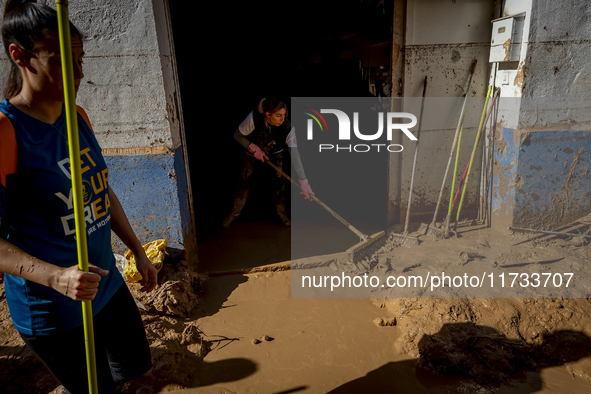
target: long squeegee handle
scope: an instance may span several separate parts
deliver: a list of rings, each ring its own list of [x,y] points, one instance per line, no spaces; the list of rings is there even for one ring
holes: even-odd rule
[[[325,204],[321,201],[313,194],[310,194],[311,198],[347,227],[364,241],[367,241],[368,236],[362,233],[343,218],[331,209]],[[301,190],[301,187],[289,176],[280,168],[276,165],[267,160],[266,163],[268,164],[280,174],[290,181],[294,185]]]

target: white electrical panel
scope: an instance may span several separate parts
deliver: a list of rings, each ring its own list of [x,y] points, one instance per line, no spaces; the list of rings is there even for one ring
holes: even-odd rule
[[[491,48],[489,62],[512,62],[520,60],[521,45],[523,34],[523,27],[525,19],[525,12],[491,21],[493,25],[492,29]]]

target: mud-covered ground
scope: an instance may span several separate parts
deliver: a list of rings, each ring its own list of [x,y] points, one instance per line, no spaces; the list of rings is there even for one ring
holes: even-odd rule
[[[562,297],[531,298],[526,291],[518,297],[504,298],[502,293],[458,298],[453,287],[442,288],[445,298],[428,298],[410,289],[405,297],[393,297],[380,287],[365,298],[292,298],[293,284],[291,271],[263,272],[203,278],[182,262],[164,266],[157,289],[149,295],[139,295],[138,285],[129,285],[138,301],[152,350],[153,367],[146,375],[122,387],[122,392],[144,394],[180,390],[211,393],[334,392],[388,391],[406,393],[490,393],[591,393],[591,299]],[[577,238],[551,238],[528,234],[501,235],[490,230],[464,227],[459,237],[445,240],[430,236],[421,237],[421,245],[401,245],[394,237],[388,247],[364,262],[352,265],[339,257],[326,262],[326,266],[305,270],[310,275],[336,272],[334,268],[345,267],[350,275],[370,274],[381,277],[440,272],[488,271],[497,276],[508,270],[523,269],[527,272],[573,272],[580,292],[586,287],[590,246]],[[52,393],[60,386],[25,347],[10,321],[3,290],[0,286],[0,393]],[[459,257],[462,252],[470,253],[468,259]]]
[[[166,387],[170,390],[183,387],[192,381],[191,372],[202,362],[202,358],[207,352],[208,345],[203,339],[197,322],[189,318],[198,309],[201,278],[182,261],[175,264],[165,264],[159,275],[159,286],[150,294],[139,293],[140,284],[127,284],[135,298],[141,313],[152,354],[153,365],[150,373],[122,387],[120,392],[159,392]],[[2,283],[0,289],[0,385],[0,393],[43,393],[61,393],[61,387],[44,366],[26,347],[11,322]],[[121,335],[127,335],[122,330]]]
[[[299,296],[331,297],[418,298],[587,298],[591,297],[591,266],[587,263],[591,257],[590,238],[576,237],[558,237],[550,235],[529,233],[518,233],[503,235],[492,229],[464,224],[458,228],[458,237],[443,239],[435,234],[421,235],[410,233],[411,237],[419,240],[419,246],[396,234],[391,234],[385,245],[376,252],[357,261],[351,261],[344,256],[335,255],[323,272],[316,273],[315,282],[306,281],[294,289]],[[309,275],[306,270],[295,269],[295,275]],[[588,228],[583,228],[584,235],[588,235]],[[320,274],[324,278],[320,287]],[[364,280],[351,280],[357,276]],[[375,280],[370,282],[372,276]]]

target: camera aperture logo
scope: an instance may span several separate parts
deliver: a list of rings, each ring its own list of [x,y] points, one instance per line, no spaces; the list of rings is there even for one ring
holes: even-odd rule
[[[353,133],[356,138],[363,141],[376,141],[382,137],[384,130],[384,122],[386,118],[386,136],[388,141],[392,141],[393,134],[394,130],[399,130],[403,132],[406,137],[413,141],[417,141],[417,138],[408,130],[417,124],[417,119],[412,113],[398,112],[389,112],[384,115],[383,111],[378,113],[378,131],[372,134],[364,134],[360,131],[359,124],[359,112],[353,112]],[[328,132],[328,125],[322,114],[332,114],[336,116],[338,123],[338,141],[351,141],[352,137],[351,132],[351,124],[350,117],[343,111],[336,109],[320,109],[320,112],[308,107],[302,107],[307,111],[303,113],[311,117],[307,121],[307,140],[313,140],[314,136],[314,124],[323,132]],[[354,152],[363,153],[373,151],[385,151],[393,153],[402,152],[404,148],[399,144],[370,143],[352,144],[331,144],[321,143],[318,148],[320,153],[328,151],[341,152]],[[409,123],[394,123],[399,120],[410,119]]]

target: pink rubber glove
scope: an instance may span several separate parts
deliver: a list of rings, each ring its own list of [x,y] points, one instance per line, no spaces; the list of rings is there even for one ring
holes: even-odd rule
[[[305,198],[310,200],[311,201],[313,200],[312,195],[314,195],[314,193],[311,188],[309,184],[307,179],[303,180],[300,180],[301,192],[300,194],[303,194]]]
[[[269,160],[268,156],[256,145],[253,143],[251,143],[248,148],[248,151],[252,153],[257,159],[263,162],[266,160]]]

